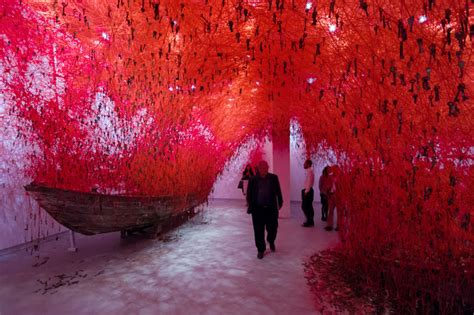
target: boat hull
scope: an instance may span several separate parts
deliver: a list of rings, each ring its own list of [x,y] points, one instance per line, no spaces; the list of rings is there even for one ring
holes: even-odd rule
[[[25,190],[29,192],[42,208],[46,211],[58,222],[75,232],[87,235],[129,230],[157,226],[192,209],[202,203],[197,198],[182,196],[173,197],[169,196],[157,197],[130,196],[118,195],[107,195],[96,193],[87,193],[47,187],[35,184],[25,185]]]

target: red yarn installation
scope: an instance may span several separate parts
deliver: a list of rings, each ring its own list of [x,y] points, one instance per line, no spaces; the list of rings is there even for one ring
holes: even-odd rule
[[[357,261],[365,260],[365,256],[398,259],[425,267],[437,266],[447,274],[464,271],[472,277],[474,272],[473,193],[474,130],[472,39],[474,35],[472,4],[465,0],[427,1],[255,1],[98,1],[3,1],[0,5],[0,59],[5,70],[1,77],[5,102],[14,104],[9,114],[18,118],[19,138],[34,144],[29,172],[36,181],[52,186],[87,191],[96,186],[102,191],[152,195],[196,193],[207,196],[217,175],[223,170],[225,163],[249,136],[262,138],[273,124],[277,133],[288,129],[288,114],[299,121],[309,151],[325,148],[335,152],[338,162],[338,208],[344,218],[341,234],[346,252]]]

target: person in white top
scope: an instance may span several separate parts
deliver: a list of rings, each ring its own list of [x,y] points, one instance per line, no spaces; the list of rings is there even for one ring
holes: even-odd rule
[[[311,160],[307,159],[304,164],[304,168],[306,171],[304,187],[302,190],[302,209],[304,213],[307,221],[303,223],[302,227],[310,227],[314,226],[314,207],[313,209],[314,192],[313,188],[314,182],[314,173]]]

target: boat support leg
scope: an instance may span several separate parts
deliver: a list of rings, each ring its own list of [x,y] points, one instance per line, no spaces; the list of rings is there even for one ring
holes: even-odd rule
[[[70,248],[69,246],[68,251],[75,252],[77,252],[77,249],[75,239],[75,234],[74,232],[70,230],[69,232]]]
[[[153,225],[152,233],[150,235],[151,238],[155,239],[159,237],[163,232],[163,224],[161,223],[155,223],[154,227]]]

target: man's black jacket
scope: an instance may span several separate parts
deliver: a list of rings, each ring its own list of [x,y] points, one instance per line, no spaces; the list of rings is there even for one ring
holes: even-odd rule
[[[283,201],[279,180],[277,175],[271,173],[267,173],[267,177],[270,179],[271,185],[271,192],[272,196],[273,204],[271,205],[269,210],[273,210],[277,211],[282,207]],[[259,174],[250,179],[246,195],[248,206],[247,212],[251,213],[256,210],[258,205],[257,203],[258,189],[258,182]]]

